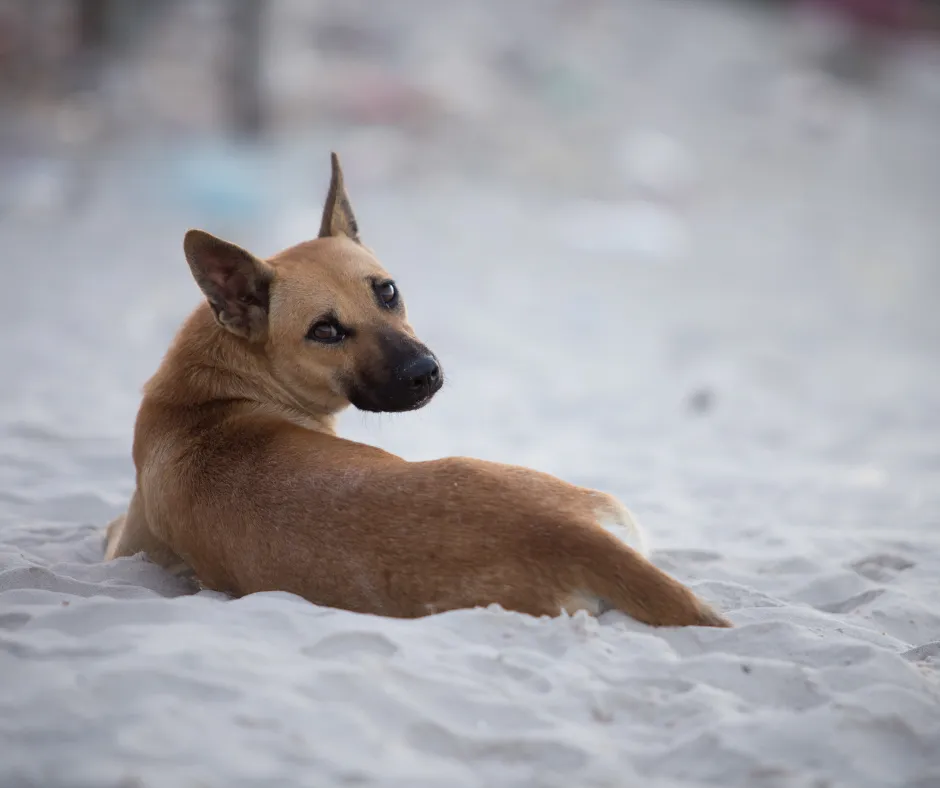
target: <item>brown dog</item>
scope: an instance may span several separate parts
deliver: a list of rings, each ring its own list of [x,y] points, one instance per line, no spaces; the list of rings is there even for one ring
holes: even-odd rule
[[[238,247],[195,229],[185,235],[184,248],[191,272],[208,300],[190,315],[146,389],[137,420],[133,450],[138,483],[126,514],[108,526],[107,559],[143,552],[169,569],[191,568],[204,586],[237,595],[283,589],[322,605],[399,617],[415,617],[450,609],[498,603],[506,608],[538,616],[583,609],[595,614],[610,606],[651,625],[731,626],[687,589],[611,532],[634,528],[628,512],[614,498],[529,469],[461,458],[411,463],[382,450],[336,437],[335,415],[350,404],[367,411],[400,412],[422,408],[442,386],[443,375],[437,359],[414,335],[399,291],[372,253],[361,244],[336,155],[319,237],[263,261]]]

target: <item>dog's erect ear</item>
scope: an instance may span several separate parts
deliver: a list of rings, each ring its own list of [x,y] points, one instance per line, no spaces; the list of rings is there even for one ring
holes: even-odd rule
[[[232,333],[252,341],[261,340],[266,334],[268,318],[270,284],[273,278],[273,268],[241,248],[200,230],[189,230],[184,237],[184,252],[194,278],[206,297],[219,324]]]
[[[337,154],[334,151],[331,155],[331,180],[321,222],[319,237],[326,237],[345,236],[355,241],[359,242],[358,226],[345,189],[342,170]]]

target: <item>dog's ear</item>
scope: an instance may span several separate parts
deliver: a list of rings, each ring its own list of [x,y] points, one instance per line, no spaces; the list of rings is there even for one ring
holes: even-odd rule
[[[345,236],[357,242],[359,241],[358,226],[345,189],[342,169],[337,155],[334,151],[331,155],[331,179],[322,217],[319,237],[326,237]]]
[[[270,284],[273,278],[273,268],[243,249],[203,231],[192,229],[185,234],[183,246],[186,258],[195,280],[206,297],[219,324],[230,332],[252,341],[258,341],[266,335],[268,317]]]

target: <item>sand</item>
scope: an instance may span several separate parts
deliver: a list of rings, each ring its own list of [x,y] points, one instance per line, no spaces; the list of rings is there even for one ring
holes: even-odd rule
[[[538,620],[496,609],[463,610],[416,621],[397,621],[319,608],[277,592],[233,601],[190,588],[140,557],[102,563],[102,525],[123,507],[133,483],[128,446],[139,386],[156,364],[179,320],[198,298],[176,247],[175,216],[134,234],[114,232],[115,203],[53,234],[9,230],[9,247],[20,262],[15,298],[8,298],[0,359],[15,375],[4,389],[0,479],[0,782],[3,786],[512,785],[940,786],[940,555],[936,328],[929,319],[930,268],[872,319],[857,296],[805,264],[749,270],[723,260],[694,268],[584,255],[575,272],[548,216],[561,209],[519,197],[519,210],[490,221],[487,239],[464,230],[459,247],[449,248],[446,209],[419,195],[363,195],[359,219],[398,276],[420,334],[443,358],[450,381],[435,403],[420,413],[397,417],[344,416],[344,431],[414,458],[468,454],[527,464],[620,494],[647,526],[656,560],[730,615],[735,630],[652,630],[618,614]],[[313,206],[240,240],[268,250],[287,242],[315,212]],[[458,207],[484,198],[486,191],[440,186]]]

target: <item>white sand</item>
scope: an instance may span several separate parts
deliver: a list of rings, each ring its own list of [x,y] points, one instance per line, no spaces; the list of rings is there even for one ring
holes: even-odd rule
[[[525,198],[505,184],[475,183],[465,173],[405,187],[366,187],[347,160],[347,173],[364,234],[399,278],[419,334],[440,354],[451,382],[427,410],[402,417],[345,416],[344,432],[416,459],[460,453],[528,465],[619,494],[651,533],[653,559],[730,614],[735,630],[652,630],[618,615],[537,620],[488,608],[401,622],[322,609],[281,593],[234,600],[192,590],[139,557],[102,564],[102,526],[124,506],[133,484],[129,442],[140,388],[197,295],[179,250],[184,228],[200,224],[266,254],[314,233],[327,160],[318,155],[268,187],[280,200],[254,222],[224,222],[185,203],[172,215],[134,186],[173,167],[157,156],[124,167],[118,154],[87,214],[80,219],[34,218],[0,224],[5,282],[0,295],[0,788],[319,786],[720,786],[724,788],[937,788],[940,784],[940,273],[940,138],[936,110],[900,91],[869,106],[870,138],[862,143],[802,138],[777,115],[759,122],[710,103],[656,102],[671,86],[667,69],[631,123],[684,120],[696,184],[682,206],[650,209],[627,193],[592,215],[590,188]]]
[[[547,224],[494,221],[489,242],[463,231],[459,248],[448,250],[444,208],[415,197],[362,199],[359,217],[401,281],[421,335],[440,352],[452,381],[430,409],[400,418],[345,417],[347,432],[417,458],[458,452],[530,464],[620,494],[652,532],[655,560],[731,614],[736,630],[652,630],[618,615],[537,620],[496,610],[461,611],[407,623],[320,609],[285,594],[264,594],[236,601],[190,590],[139,557],[103,564],[100,527],[124,504],[132,482],[128,445],[139,385],[154,367],[179,319],[197,298],[178,253],[174,219],[145,230],[147,243],[120,233],[111,255],[83,251],[108,248],[114,205],[57,235],[8,231],[11,247],[23,262],[23,279],[2,338],[2,360],[19,374],[3,392],[0,504],[0,786],[20,786],[509,785],[932,786],[940,785],[940,563],[936,328],[924,320],[928,278],[901,287],[890,330],[832,284],[806,285],[821,274],[808,264],[775,267],[772,252],[762,273],[717,258],[699,268],[620,264],[587,256],[575,276]],[[256,247],[268,250],[297,235],[302,217],[288,218],[278,230],[255,235]],[[687,399],[703,386],[712,390],[712,408],[696,413]],[[453,201],[465,205],[480,195],[454,192]],[[420,210],[430,232],[407,220]]]

